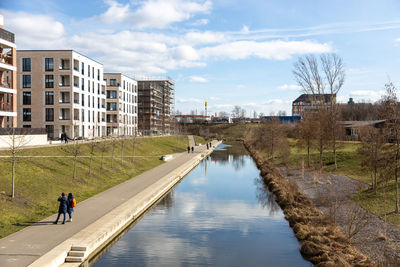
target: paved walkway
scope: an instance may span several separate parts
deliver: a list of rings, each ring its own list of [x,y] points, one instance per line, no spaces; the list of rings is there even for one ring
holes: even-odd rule
[[[15,266],[27,266],[68,238],[72,236],[88,226],[106,214],[153,184],[167,173],[171,172],[191,159],[201,152],[206,150],[205,146],[198,146],[193,153],[183,153],[175,154],[173,159],[157,167],[152,169],[110,189],[92,197],[82,202],[78,200],[78,204],[73,215],[73,222],[68,222],[64,225],[53,225],[52,222],[55,221],[56,215],[53,215],[18,232],[8,236],[0,240],[0,267]],[[54,196],[55,202],[58,196]],[[214,140],[213,144],[218,143]]]

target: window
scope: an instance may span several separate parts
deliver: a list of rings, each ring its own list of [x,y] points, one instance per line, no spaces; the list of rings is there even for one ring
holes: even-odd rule
[[[23,105],[31,105],[31,92],[25,91],[23,93]]]
[[[82,102],[82,106],[85,106],[85,99],[84,101],[85,97],[84,99],[84,94],[81,95]]]
[[[90,96],[88,94],[88,107],[90,107]]]
[[[31,58],[22,58],[22,71],[23,71],[26,72],[24,71],[30,72],[31,70]]]
[[[97,80],[101,81],[100,80],[100,71],[98,68],[97,73]]]
[[[81,90],[84,90],[84,78],[81,78]]]
[[[45,71],[54,71],[54,59],[52,58],[45,58]]]
[[[54,75],[45,75],[45,88],[54,88]]]
[[[22,75],[23,84],[23,88],[31,88],[31,75]]]
[[[31,121],[31,108],[24,108],[23,111],[23,121]]]
[[[54,105],[54,92],[52,91],[46,91],[45,94],[45,105]]]
[[[95,76],[94,71],[94,67],[92,67],[92,77],[94,80],[94,74]]]
[[[88,92],[90,92],[90,81],[88,79]]]
[[[23,125],[23,128],[31,128],[31,125]]]
[[[46,128],[48,138],[54,138],[54,125],[47,125],[45,126]]]
[[[52,108],[46,108],[45,111],[45,121],[54,121],[54,109]]]
[[[88,76],[90,79],[90,65],[88,65]]]
[[[110,86],[117,86],[117,80],[115,79],[110,79]]]
[[[83,76],[84,72],[84,64],[82,61],[81,66],[81,73]]]

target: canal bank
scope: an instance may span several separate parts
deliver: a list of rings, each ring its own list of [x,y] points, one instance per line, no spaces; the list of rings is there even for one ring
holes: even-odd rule
[[[82,202],[78,203],[72,223],[68,222],[64,225],[53,225],[56,215],[51,216],[31,226],[0,240],[0,266],[45,266],[58,266],[64,262],[68,254],[74,246],[73,255],[81,260],[85,259],[100,246],[105,243],[126,226],[131,221],[135,219],[174,185],[178,182],[212,150],[207,150],[205,146],[197,146],[193,153],[184,153],[176,154],[174,158],[166,163]],[[214,147],[219,142],[213,142]]]

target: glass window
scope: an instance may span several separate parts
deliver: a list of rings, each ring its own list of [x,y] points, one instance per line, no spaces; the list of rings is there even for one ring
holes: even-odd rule
[[[117,97],[117,91],[113,90],[115,91],[111,91],[112,95],[111,94],[111,98],[116,99]]]
[[[52,58],[45,58],[45,71],[54,71],[54,59]]]
[[[84,94],[81,95],[82,102],[82,106],[85,106],[85,101]]]
[[[22,71],[31,71],[31,58],[22,58]]]
[[[94,80],[94,74],[95,76],[94,71],[94,67],[92,67],[92,77]]]
[[[54,75],[45,75],[45,88],[54,88]]]
[[[88,65],[88,76],[90,79],[90,65]]]
[[[82,61],[81,66],[81,74],[84,74],[84,64]]]
[[[24,108],[23,111],[23,121],[31,121],[31,108]]]
[[[97,73],[97,80],[101,81],[100,80],[100,71],[98,68]]]
[[[54,109],[52,108],[46,108],[45,111],[45,120],[48,121],[54,121]]]
[[[54,92],[52,91],[46,91],[45,94],[45,105],[54,105]]]
[[[24,91],[23,94],[23,105],[31,105],[31,92]]]
[[[31,128],[31,125],[23,125],[23,128]]]
[[[117,86],[117,82],[116,79],[110,79],[110,86]]]
[[[90,93],[90,81],[88,79],[88,90]]]
[[[23,81],[23,88],[31,88],[31,75],[22,75]]]
[[[88,107],[90,107],[90,96],[88,94]]]
[[[81,78],[81,90],[84,90],[84,78]]]

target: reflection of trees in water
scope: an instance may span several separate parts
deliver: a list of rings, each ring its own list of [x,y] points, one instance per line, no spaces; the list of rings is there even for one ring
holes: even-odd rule
[[[266,185],[261,177],[256,177],[258,178],[255,178],[254,182],[256,186],[256,196],[260,205],[264,208],[265,208],[269,211],[269,215],[272,216],[277,213],[280,209],[280,208],[276,201],[275,202],[275,198],[274,194],[269,191],[267,185]]]
[[[163,210],[164,209],[168,209],[172,207],[174,202],[174,190],[171,190],[166,196],[161,199],[155,207],[155,209],[159,209]]]
[[[222,165],[225,165],[231,163],[236,172],[245,166],[245,158],[249,156],[245,155],[232,154],[227,151],[215,151],[217,152],[213,152],[210,156],[210,159],[217,162]]]

